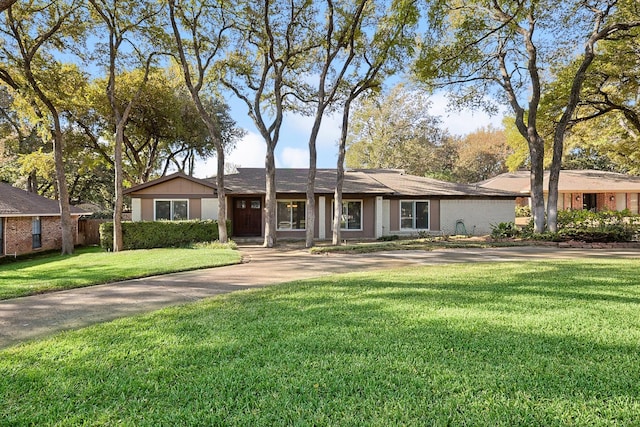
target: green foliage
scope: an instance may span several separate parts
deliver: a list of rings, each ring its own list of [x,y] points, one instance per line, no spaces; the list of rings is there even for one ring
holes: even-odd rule
[[[516,225],[515,223],[511,222],[502,222],[495,225],[491,225],[492,232],[491,233],[491,237],[495,239],[508,238],[515,237],[519,235],[521,231]]]
[[[5,425],[14,425],[241,426],[300,425],[331,426],[616,426],[640,425],[640,318],[638,308],[640,260],[617,260],[600,257],[587,260],[465,264],[417,267],[335,276],[236,293],[77,330],[0,351],[0,418]]]
[[[515,216],[518,217],[531,217],[531,209],[529,205],[524,205],[526,206],[516,206],[515,209]]]
[[[377,239],[379,241],[391,241],[398,240],[400,236],[396,235],[384,235],[386,236],[382,236]]]
[[[216,221],[188,220],[190,221],[160,221],[138,222],[122,222],[123,250],[173,247],[179,247],[198,242],[210,242],[218,239],[218,226]],[[100,234],[101,246],[108,251],[113,250],[113,222],[107,222],[100,225]],[[227,232],[231,235],[231,222],[227,221]]]
[[[571,240],[589,242],[627,242],[636,240],[640,231],[640,216],[631,214],[628,210],[620,211],[605,211],[595,212],[587,210],[566,210],[558,212],[558,233],[550,233],[534,234],[532,224],[523,228],[523,236],[537,240],[560,241],[567,241]]]

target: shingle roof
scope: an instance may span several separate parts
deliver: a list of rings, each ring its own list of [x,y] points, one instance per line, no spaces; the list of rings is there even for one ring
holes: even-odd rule
[[[396,195],[413,196],[442,196],[475,197],[501,197],[512,198],[518,196],[512,192],[480,187],[476,185],[463,184],[455,183],[407,174],[400,170],[380,169],[365,170],[364,172],[385,186],[393,190]]]
[[[264,194],[266,186],[265,172],[264,168],[238,168],[238,173],[225,176],[225,187],[230,193],[239,194]],[[344,180],[343,193],[360,194],[389,194],[391,190],[362,171],[346,171]],[[308,174],[308,169],[276,169],[276,193],[305,193]],[[333,194],[336,180],[336,169],[318,169],[316,173],[315,194]]]
[[[214,189],[216,188],[215,179],[211,180],[205,179],[199,179],[181,172],[177,172],[172,174],[164,176],[154,180],[134,186],[124,190],[123,194],[128,194],[134,192],[165,182],[178,178],[182,178]]]
[[[0,182],[0,217],[31,216],[60,216],[59,202],[45,197],[22,190],[5,183]],[[73,215],[81,215],[87,213],[83,210],[72,206],[71,211]]]
[[[558,188],[560,192],[584,192],[588,193],[607,192],[640,192],[640,177],[605,171],[589,170],[562,170],[560,173]],[[487,188],[501,189],[511,191],[528,193],[530,188],[530,171],[518,171],[499,175],[491,179],[477,183],[478,185]],[[545,170],[544,181],[544,191],[548,191],[548,184],[549,172]]]

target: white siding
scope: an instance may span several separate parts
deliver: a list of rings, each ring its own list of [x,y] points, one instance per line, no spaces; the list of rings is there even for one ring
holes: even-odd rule
[[[142,221],[142,214],[141,199],[139,198],[132,198],[131,201],[132,221],[136,222],[138,221]]]
[[[390,233],[390,200],[383,200],[382,203],[382,235],[389,235]]]
[[[616,209],[617,211],[621,211],[625,209],[626,207],[626,193],[616,193]]]
[[[467,234],[484,235],[491,233],[491,226],[503,222],[515,222],[515,200],[441,200],[440,205],[440,221],[442,233],[451,235],[456,233],[456,221],[462,220],[466,230]]]
[[[638,193],[630,193],[630,204],[629,208],[632,214],[638,214]]]
[[[217,198],[201,198],[201,219],[205,220],[207,219],[214,220],[218,220],[218,211],[219,203]]]
[[[319,225],[318,238],[321,239],[326,239],[326,196],[319,196],[318,201],[318,227]]]

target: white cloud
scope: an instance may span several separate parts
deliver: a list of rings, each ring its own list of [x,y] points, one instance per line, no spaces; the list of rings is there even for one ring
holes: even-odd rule
[[[437,93],[429,98],[432,104],[429,110],[430,114],[434,116],[439,116],[442,121],[442,128],[447,129],[452,135],[465,135],[474,131],[481,127],[489,126],[491,123],[494,127],[501,128],[503,116],[500,114],[491,116],[482,111],[463,110],[459,111],[452,111],[447,107],[448,101],[445,93]]]
[[[240,167],[264,167],[266,151],[266,145],[261,136],[256,133],[248,132],[241,140],[237,142],[235,149],[231,153],[226,156],[225,160],[227,164],[233,164]],[[217,159],[214,157],[203,161],[199,161],[195,166],[194,176],[201,178],[214,176],[217,170]]]
[[[309,154],[307,149],[296,148],[287,146],[282,148],[280,155],[278,159],[280,164],[277,166],[284,168],[305,168],[309,167]]]
[[[340,137],[341,129],[341,123],[342,119],[341,114],[335,113],[333,114],[325,114],[322,121],[317,141],[317,147],[335,147]],[[302,138],[304,143],[308,145],[308,141],[314,122],[314,117],[308,116],[304,116],[297,114],[288,114],[285,118],[285,122],[298,137]]]

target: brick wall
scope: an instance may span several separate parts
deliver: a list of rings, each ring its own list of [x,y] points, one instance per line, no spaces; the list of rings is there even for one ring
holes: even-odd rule
[[[40,217],[41,221],[41,247],[36,249],[32,247],[32,217],[13,217],[5,219],[5,255],[11,255],[15,254],[19,255],[27,253],[47,250],[60,249],[62,241],[60,219],[59,217]],[[72,217],[72,221],[74,229],[74,242],[77,242],[77,231],[78,217]]]

